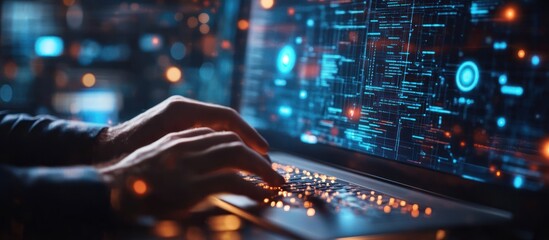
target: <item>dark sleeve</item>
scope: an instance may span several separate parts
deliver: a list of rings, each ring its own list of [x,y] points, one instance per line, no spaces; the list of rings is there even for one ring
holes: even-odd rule
[[[83,164],[88,164],[93,163],[92,154],[94,141],[104,126],[99,126],[73,121],[60,120],[50,116],[31,116],[24,114],[11,114],[0,111],[0,163],[8,164],[18,166],[53,166]]]
[[[22,168],[0,165],[0,214],[2,220],[15,220],[27,223],[44,224],[53,222],[57,223],[65,221],[100,222],[108,218],[110,213],[110,194],[109,189],[95,169],[91,167],[73,167],[51,168],[40,167],[30,168]]]

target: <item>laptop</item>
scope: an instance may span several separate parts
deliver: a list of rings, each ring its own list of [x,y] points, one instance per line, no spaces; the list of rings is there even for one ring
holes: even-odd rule
[[[548,20],[540,1],[514,2],[495,0],[459,1],[380,0],[362,1],[327,0],[323,1],[260,0],[243,3],[241,16],[250,20],[240,24],[243,48],[237,51],[244,62],[232,89],[233,105],[251,125],[258,129],[271,143],[273,165],[289,182],[260,204],[235,195],[224,195],[210,199],[218,206],[288,238],[311,239],[327,239],[476,226],[507,225],[530,228],[548,214],[543,205],[547,198],[549,152],[548,105],[542,103],[549,92],[547,32],[545,24]],[[266,189],[272,189],[255,176],[245,175],[246,179]]]

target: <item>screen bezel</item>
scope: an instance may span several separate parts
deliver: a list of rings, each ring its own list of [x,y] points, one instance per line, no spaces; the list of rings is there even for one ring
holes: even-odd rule
[[[549,211],[543,211],[545,203],[549,201],[549,190],[547,186],[538,191],[532,191],[525,189],[514,189],[511,185],[507,186],[491,183],[480,182],[463,178],[459,176],[372,155],[356,151],[336,147],[325,144],[308,144],[301,142],[298,138],[279,132],[257,129],[269,141],[272,150],[290,153],[323,164],[350,171],[361,175],[375,178],[387,182],[435,195],[479,204],[512,212],[514,216],[514,221],[526,227],[531,227],[531,223],[538,223],[549,216]],[[246,68],[246,45],[248,38],[248,31],[238,31],[235,41],[235,69],[231,89],[231,107],[239,111],[241,106],[242,88],[244,81],[244,72]],[[251,0],[240,0],[241,6],[238,19],[249,19],[251,8]]]

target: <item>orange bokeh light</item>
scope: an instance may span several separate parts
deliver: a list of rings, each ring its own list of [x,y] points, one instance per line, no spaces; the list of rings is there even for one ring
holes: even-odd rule
[[[517,56],[522,59],[523,58],[527,55],[526,54],[525,50],[521,49],[517,52]]]
[[[224,49],[229,49],[231,48],[231,44],[230,41],[226,40],[223,40],[221,44],[221,48]]]
[[[507,7],[504,12],[504,16],[508,21],[512,21],[516,19],[517,15],[517,12],[515,8],[513,7]]]
[[[134,192],[139,195],[144,195],[147,191],[148,188],[146,183],[142,180],[136,180],[135,182],[134,180],[132,187]]]
[[[89,88],[94,86],[96,83],[96,78],[94,74],[90,73],[85,73],[87,74],[84,74],[81,81],[84,86]]]
[[[501,171],[498,170],[496,173],[496,176],[499,177],[501,176]]]
[[[167,68],[165,74],[166,79],[170,82],[175,83],[180,81],[182,77],[182,73],[180,69],[174,66]]]
[[[249,22],[247,20],[243,19],[242,19],[238,21],[238,28],[241,30],[247,30],[249,27]]]
[[[271,9],[274,5],[274,0],[260,0],[260,4],[263,9]]]
[[[547,159],[549,159],[549,140],[546,140],[542,147],[542,155]]]

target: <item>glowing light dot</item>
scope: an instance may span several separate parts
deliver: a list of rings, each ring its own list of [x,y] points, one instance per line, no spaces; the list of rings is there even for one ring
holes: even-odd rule
[[[274,0],[260,0],[260,4],[262,8],[267,10],[272,8],[274,5]]]
[[[468,92],[474,89],[478,84],[480,76],[480,74],[478,66],[474,62],[470,61],[466,61],[461,64],[458,69],[456,73],[456,83],[458,88],[463,92]]]
[[[206,24],[202,24],[201,26],[200,24],[199,31],[203,34],[205,34],[209,33],[210,29],[210,27]]]
[[[264,201],[264,203],[268,203],[269,202],[269,198],[265,198]]]
[[[154,230],[157,236],[164,238],[172,238],[178,236],[181,232],[181,230],[177,223],[173,221],[160,221],[155,225]]]
[[[174,66],[170,67],[166,70],[165,75],[166,79],[170,82],[175,83],[181,80],[182,74],[181,70],[178,68]]]
[[[384,213],[390,213],[391,211],[391,207],[389,206],[385,206],[383,209]]]
[[[198,17],[199,22],[203,23],[204,24],[209,22],[210,18],[208,14],[206,13],[201,13]]]
[[[244,31],[245,29],[246,31],[249,27],[249,22],[247,20],[243,19],[242,19],[240,20],[239,20],[237,24],[239,29]]]
[[[526,55],[526,54],[525,50],[521,49],[517,52],[517,56],[521,59],[523,59]]]
[[[501,176],[501,171],[498,170],[496,173],[496,176],[499,177]]]
[[[438,230],[436,233],[436,240],[442,240],[446,238],[446,231],[442,230]]]
[[[417,218],[419,215],[419,210],[413,210],[411,211],[411,215],[413,218]]]
[[[290,210],[290,206],[289,205],[285,205],[284,207],[284,211],[289,211]]]
[[[504,14],[506,19],[510,21],[514,20],[516,17],[516,9],[512,7],[508,7],[505,11]]]
[[[316,211],[314,210],[316,209],[311,208],[307,209],[307,216],[311,217],[315,215]]]
[[[132,186],[134,192],[139,195],[144,195],[147,191],[147,187],[146,183],[142,180],[135,180]]]
[[[498,82],[502,85],[506,84],[508,80],[508,79],[507,75],[503,74],[504,75],[500,75],[498,79]]]
[[[418,210],[419,209],[419,205],[417,204],[413,204],[412,206],[412,210]]]
[[[84,86],[89,88],[94,86],[96,83],[96,77],[91,73],[87,73],[85,74],[84,74],[81,81]]]
[[[505,127],[506,123],[506,119],[503,117],[499,117],[497,121],[497,123],[498,127],[502,128]]]
[[[432,209],[429,207],[428,206],[425,210],[425,214],[427,215],[431,215],[432,213]]]
[[[533,66],[538,66],[540,63],[540,57],[538,55],[534,55],[533,57],[532,55],[531,62]]]
[[[282,208],[283,206],[283,202],[282,201],[278,201],[276,204],[277,209],[278,208]]]
[[[406,206],[406,201],[401,201],[400,204],[401,208],[402,207]]]
[[[518,189],[522,187],[524,183],[524,178],[522,176],[518,175],[517,177],[516,175],[513,181],[513,186]]]

